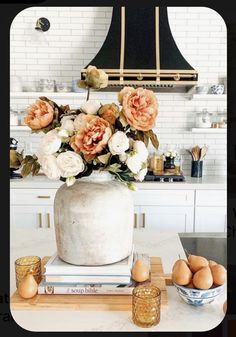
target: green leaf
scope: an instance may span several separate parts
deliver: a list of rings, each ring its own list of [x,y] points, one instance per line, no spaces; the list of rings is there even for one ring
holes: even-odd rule
[[[22,169],[21,172],[22,176],[25,177],[29,175],[32,171],[32,165],[34,164],[30,163],[25,163],[27,164],[24,164]]]

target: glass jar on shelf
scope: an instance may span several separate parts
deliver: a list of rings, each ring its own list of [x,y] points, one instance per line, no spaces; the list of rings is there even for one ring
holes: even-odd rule
[[[10,108],[10,126],[17,126],[19,124],[18,121],[18,111],[17,111],[12,108]]]
[[[222,128],[226,128],[227,126],[227,111],[226,107],[223,111],[219,112],[218,111],[219,121],[219,127]]]
[[[211,126],[211,119],[212,113],[211,113],[206,109],[208,108],[205,108],[201,110],[203,111],[197,113],[196,116],[196,127],[199,128],[210,128]]]

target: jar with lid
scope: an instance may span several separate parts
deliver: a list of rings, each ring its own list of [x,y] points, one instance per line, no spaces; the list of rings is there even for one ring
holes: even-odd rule
[[[211,116],[212,114],[205,108],[202,110],[203,111],[196,114],[196,127],[199,128],[210,128],[211,126]]]
[[[10,110],[10,125],[13,126],[17,126],[18,124],[18,113],[17,111],[12,109],[11,107]]]
[[[227,109],[225,109],[221,112],[218,112],[219,120],[219,127],[222,128],[226,128],[227,126]]]

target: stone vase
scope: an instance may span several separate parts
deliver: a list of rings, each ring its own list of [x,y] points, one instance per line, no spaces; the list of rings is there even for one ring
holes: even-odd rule
[[[103,265],[117,262],[129,256],[132,250],[134,209],[132,192],[121,182],[114,180],[114,177],[107,172],[101,172],[95,171],[88,177],[84,177],[76,181],[72,186],[68,187],[65,183],[59,188],[56,194],[54,204],[54,218],[57,249],[59,257],[66,262],[77,265]]]

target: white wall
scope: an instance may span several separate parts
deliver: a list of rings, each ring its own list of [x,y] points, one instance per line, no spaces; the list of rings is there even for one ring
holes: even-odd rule
[[[110,24],[112,9],[107,7],[33,7],[23,11],[16,16],[11,27],[11,75],[21,76],[26,88],[40,78],[49,78],[70,84],[72,79],[80,78],[80,69],[90,61],[101,47]],[[168,11],[170,24],[174,38],[179,48],[186,59],[199,73],[199,84],[205,83],[210,85],[219,82],[226,73],[226,27],[222,18],[213,10],[203,7],[169,7]],[[168,144],[173,145],[179,144],[183,149],[198,144],[209,144],[209,151],[204,166],[204,174],[214,175],[219,174],[226,174],[226,135],[217,135],[213,134],[203,135],[192,134],[189,129],[194,126],[194,118],[196,111],[200,111],[206,107],[213,113],[226,107],[226,102],[214,101],[191,101],[183,94],[157,94],[159,101],[159,113],[156,128],[162,149]],[[51,23],[51,29],[46,33],[47,43],[39,45],[35,42],[33,34],[36,21],[41,16],[47,17]],[[26,147],[34,152],[39,136],[30,136],[26,133],[15,132],[11,134],[18,139],[21,147]],[[102,102],[109,101],[116,101],[116,93],[94,93],[92,97],[97,98]],[[10,101],[13,108],[21,109],[26,107],[32,101],[27,99],[15,99]],[[184,169],[186,174],[189,174],[190,158],[183,150],[184,156]],[[68,103],[75,107],[81,104],[79,100],[65,101],[58,103]]]

